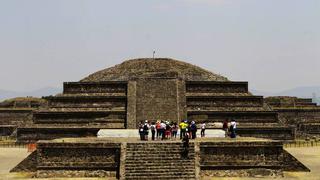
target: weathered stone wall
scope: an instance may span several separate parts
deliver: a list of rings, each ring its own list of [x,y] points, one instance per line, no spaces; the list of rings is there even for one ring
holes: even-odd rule
[[[290,154],[283,150],[282,143],[274,141],[257,141],[251,141],[235,142],[231,141],[217,142],[200,142],[200,162],[201,170],[218,170],[233,169],[231,170],[239,169],[260,168],[284,170],[291,170],[308,171],[310,170],[298,161],[289,156]]]
[[[239,112],[215,111],[211,112],[207,111],[188,111],[188,119],[193,120],[199,123],[204,121],[208,123],[221,122],[221,123],[228,119],[228,120],[233,119],[234,119],[238,122],[239,126],[253,124],[258,124],[277,123],[278,121],[277,117],[277,113],[273,112]]]
[[[135,81],[130,81],[128,82],[127,97],[127,115],[126,128],[130,129],[134,129],[138,127],[137,116],[136,117],[137,109],[137,82]]]
[[[248,83],[246,82],[225,82],[205,81],[189,81],[187,82],[186,83],[186,92],[189,93],[248,93]]]
[[[0,136],[9,136],[13,133],[16,128],[16,126],[14,125],[0,125]]]
[[[137,79],[137,94],[136,105],[136,117],[137,121],[152,120],[158,120],[156,119],[174,121],[178,122],[180,118],[183,107],[180,107],[182,102],[178,102],[182,97],[178,97],[179,92],[178,92],[181,88],[179,83],[177,79],[162,79]]]
[[[72,174],[74,178],[78,176],[82,177],[99,176],[101,175],[106,176],[115,176],[118,171],[119,166],[120,150],[120,143],[101,143],[97,142],[91,143],[76,143],[78,142],[59,143],[49,142],[45,143],[39,142],[41,143],[37,143],[37,177],[66,177],[70,174]]]
[[[126,92],[127,86],[127,82],[119,81],[111,81],[107,82],[65,82],[64,85],[64,89],[63,93],[66,94],[88,93],[122,93]]]
[[[51,127],[47,126],[49,127],[37,127],[31,128],[33,127],[25,128],[18,128],[17,131],[17,140],[21,142],[34,142],[38,140],[50,140],[59,138],[70,137],[97,137],[97,132],[101,129],[99,128],[95,128],[91,127],[85,128],[75,128],[69,127],[71,128],[65,127]]]
[[[291,125],[296,127],[297,129],[298,135],[311,134],[320,134],[320,108],[316,109],[304,109],[294,108],[290,109],[284,108],[282,109],[277,109],[280,122],[285,125]]]
[[[113,96],[92,96],[88,97],[88,96],[79,97],[75,96],[76,97],[72,97],[68,96],[70,97],[51,97],[49,100],[49,106],[53,108],[59,107],[60,108],[101,108],[116,109],[120,109],[125,110],[126,106],[126,97],[124,96],[117,97]]]
[[[108,125],[110,123],[121,123],[122,125],[123,126],[117,128],[124,128],[124,125],[126,116],[125,111],[100,111],[72,112],[67,112],[69,111],[61,112],[56,112],[52,111],[54,112],[42,112],[34,113],[34,123],[37,124],[66,124],[75,123],[80,125],[81,124],[94,124],[104,126],[104,125]]]
[[[199,109],[204,110],[211,109],[217,107],[262,107],[263,105],[263,98],[260,96],[214,96],[216,97],[208,96],[191,96],[187,97],[187,103],[188,109]]]
[[[0,125],[12,125],[21,126],[32,122],[32,110],[26,110],[8,109],[0,109]]]
[[[255,126],[252,127],[238,127],[236,131],[237,134],[242,137],[251,137],[262,138],[278,140],[286,141],[290,141],[295,139],[296,137],[296,131],[294,127],[290,127],[278,126],[270,127],[264,126],[266,127],[260,126],[253,127]]]
[[[278,112],[281,123],[291,125],[297,125],[297,126],[302,123],[320,123],[320,108],[318,109],[303,109],[295,108],[297,109],[291,108],[293,109],[289,109],[283,108],[285,109],[276,109],[277,113]]]

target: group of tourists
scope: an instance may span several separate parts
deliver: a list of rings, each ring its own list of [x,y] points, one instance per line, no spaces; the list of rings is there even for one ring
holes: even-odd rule
[[[148,140],[149,130],[151,131],[151,139],[153,140],[176,139],[177,137],[178,131],[180,128],[180,139],[183,139],[186,135],[190,138],[195,139],[196,138],[197,126],[195,122],[195,121],[188,122],[187,120],[183,120],[179,125],[176,122],[162,121],[151,122],[151,123],[147,120],[144,121],[146,122],[140,122],[139,127],[140,140]],[[205,127],[205,123],[201,123],[201,136],[204,137]]]
[[[231,138],[236,138],[236,132],[237,124],[235,120],[233,118],[231,121],[229,127],[228,124],[229,124],[227,118],[223,123],[223,129],[225,132],[225,136],[227,137],[229,136]]]
[[[197,137],[197,132],[198,130],[197,125],[195,121],[191,121],[185,120],[181,121],[181,123],[177,124],[176,122],[164,121],[149,122],[148,120],[145,120],[145,122],[140,122],[139,127],[140,140],[148,140],[148,136],[150,131],[151,131],[151,139],[154,140],[175,139],[177,138],[178,130],[180,130],[180,139],[183,139],[185,136],[189,139],[196,139]],[[232,138],[236,138],[236,123],[234,119],[232,119],[230,123],[230,126],[228,120],[223,121],[223,130],[225,131],[226,135],[226,136],[230,136]],[[206,124],[207,123],[203,122],[200,124],[201,136],[201,137],[205,137]]]

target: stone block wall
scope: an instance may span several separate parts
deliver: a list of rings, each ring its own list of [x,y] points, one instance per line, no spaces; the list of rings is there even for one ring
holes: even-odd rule
[[[226,169],[235,170],[239,169],[262,168],[280,170],[297,170],[308,171],[310,170],[294,158],[289,157],[287,152],[283,148],[281,142],[273,141],[255,141],[250,140],[246,141],[241,141],[235,142],[231,141],[211,142],[200,142],[200,164],[201,170],[224,170]]]
[[[277,123],[278,121],[277,117],[277,113],[273,112],[237,112],[217,111],[188,111],[188,117],[190,120],[194,120],[199,123],[203,121],[205,121],[210,124],[211,123],[218,122],[222,123],[224,120],[229,119],[236,119],[239,125],[240,126],[253,124],[254,125],[260,124]]]
[[[0,125],[12,125],[21,126],[26,124],[30,124],[32,121],[32,109],[28,110],[7,109],[0,109]]]
[[[262,107],[263,105],[263,98],[260,96],[230,96],[210,96],[188,96],[187,98],[187,102],[188,110],[199,109],[204,110],[208,110],[213,109],[216,107]]]
[[[156,119],[165,120],[175,121],[177,122],[181,119],[181,115],[184,107],[181,107],[182,103],[184,103],[179,101],[183,98],[178,96],[180,88],[183,84],[178,82],[178,79],[162,79],[138,79],[136,87],[136,96],[140,98],[136,99],[136,121],[153,120],[158,120]]]
[[[44,143],[40,141],[37,145],[37,177],[67,177],[71,174],[73,178],[79,176],[81,177],[117,176],[119,169],[120,147],[120,143],[94,142],[95,143],[73,142],[62,143],[48,142]]]
[[[79,97],[75,96],[75,97],[68,96],[60,97],[62,96],[58,97],[51,97],[47,98],[49,101],[49,106],[53,108],[107,108],[111,110],[112,109],[120,109],[125,110],[126,106],[126,96],[87,96]]]
[[[186,84],[186,92],[189,93],[248,93],[248,83],[246,82],[224,82],[206,81],[187,81]]]
[[[47,126],[49,127],[39,127],[19,128],[17,130],[17,140],[20,142],[34,142],[40,140],[49,140],[66,137],[97,137],[97,132],[101,129],[99,128],[95,128],[91,127],[85,128],[59,127],[53,127]]]
[[[124,128],[124,125],[126,116],[125,111],[94,111],[80,112],[82,111],[76,112],[67,112],[69,111],[61,112],[57,112],[51,111],[53,112],[40,112],[34,113],[34,123],[37,124],[79,124],[77,125],[85,124],[89,125],[92,124],[104,126],[113,125],[108,123],[121,123],[119,124],[113,124],[116,126],[113,128]]]
[[[70,94],[89,93],[125,93],[127,89],[127,82],[119,81],[110,81],[106,82],[65,82],[63,88],[64,89],[63,92],[65,94]]]

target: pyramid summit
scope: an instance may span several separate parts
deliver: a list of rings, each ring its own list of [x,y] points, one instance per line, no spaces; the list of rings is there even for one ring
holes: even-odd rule
[[[139,78],[162,77],[174,78],[178,78],[189,81],[229,81],[226,77],[210,72],[200,67],[181,61],[173,59],[167,58],[141,58],[137,59],[126,60],[122,63],[109,68],[104,69],[100,71],[96,72],[81,80],[81,82],[88,82],[111,81],[126,81],[132,79]]]

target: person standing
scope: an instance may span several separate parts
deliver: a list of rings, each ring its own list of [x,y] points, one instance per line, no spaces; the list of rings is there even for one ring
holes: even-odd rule
[[[152,135],[152,140],[155,140],[155,136],[156,126],[154,122],[153,121],[150,127]]]
[[[228,135],[228,121],[226,118],[223,123],[223,129],[225,132],[225,137],[229,136]]]
[[[179,125],[180,129],[180,138],[181,140],[184,136],[185,138],[185,135],[188,124],[186,122],[188,121],[184,120],[186,121],[182,121]]]
[[[169,121],[167,121],[166,124],[165,135],[166,139],[170,139],[171,135],[171,127]]]
[[[201,137],[205,137],[205,134],[206,124],[204,121],[201,125]]]
[[[162,120],[160,125],[161,125],[160,129],[161,129],[160,133],[161,131],[161,140],[164,140],[165,139],[165,135],[166,125]]]
[[[172,139],[174,137],[176,139],[178,128],[178,126],[176,122],[174,122],[172,126]]]
[[[183,138],[182,141],[183,144],[182,157],[186,159],[188,158],[189,148],[189,135],[190,134],[186,133]]]
[[[156,122],[156,138],[159,139],[161,135],[160,136],[161,132],[161,124],[159,120]]]
[[[138,129],[140,137],[140,140],[144,140],[144,132],[142,120],[139,124]]]
[[[235,120],[233,119],[232,119],[230,124],[231,138],[236,138],[236,132],[237,124]]]
[[[146,140],[147,142],[148,138],[149,128],[148,120],[145,120],[145,122],[143,128],[144,136],[144,140]]]
[[[195,121],[192,121],[191,123],[190,130],[192,134],[192,139],[195,139],[196,137],[197,127]]]

